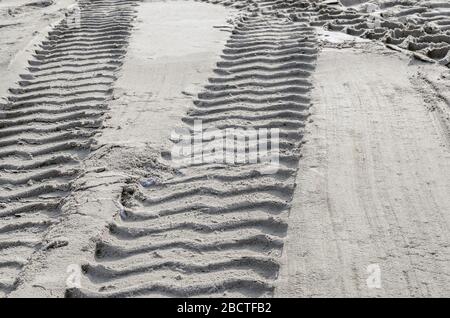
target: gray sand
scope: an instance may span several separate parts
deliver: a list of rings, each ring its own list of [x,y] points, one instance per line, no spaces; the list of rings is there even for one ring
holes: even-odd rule
[[[75,8],[73,1],[0,1],[0,45],[0,93],[4,98],[0,105],[0,297],[285,297],[421,297],[449,296],[450,144],[449,78],[450,8],[444,1],[270,1],[164,1],[80,0]],[[193,133],[200,119],[204,129],[279,130],[279,163],[274,174],[263,161],[240,164],[176,161],[173,155],[175,132]],[[81,10],[79,25],[72,25],[75,10]],[[232,131],[233,138],[239,138],[239,131]]]

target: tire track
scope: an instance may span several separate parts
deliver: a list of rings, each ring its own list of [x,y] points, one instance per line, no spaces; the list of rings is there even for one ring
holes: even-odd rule
[[[368,9],[358,11],[352,8],[334,7],[324,4],[317,4],[318,18],[312,25],[321,26],[334,31],[341,31],[354,36],[381,41],[392,47],[412,51],[414,55],[420,59],[431,61],[433,60],[443,65],[450,66],[450,8],[447,2],[424,2],[395,0],[383,2],[373,9],[378,13],[374,14]]]
[[[11,88],[4,104],[0,107],[0,276],[0,297],[14,290],[21,272],[32,254],[38,249],[53,248],[52,242],[45,242],[45,234],[49,227],[57,224],[60,217],[59,203],[72,191],[71,183],[80,173],[80,163],[90,150],[94,136],[102,124],[103,116],[112,93],[112,86],[123,59],[135,14],[134,1],[116,0],[101,0],[95,1],[79,0],[79,22],[76,26],[68,22],[70,17],[60,22],[37,48],[28,63],[27,73],[21,75],[16,87]]]
[[[262,174],[263,162],[233,166],[225,163],[199,163],[179,164],[170,160],[170,153],[162,153],[168,164],[180,170],[180,175],[148,187],[130,185],[124,189],[120,203],[121,209],[97,244],[95,258],[82,266],[84,274],[82,288],[71,288],[66,290],[66,297],[214,296],[272,296],[279,268],[278,260],[282,252],[287,226],[286,220],[289,212],[302,137],[303,128],[308,117],[310,83],[309,77],[314,68],[317,50],[315,31],[298,12],[299,21],[254,11],[256,3],[249,0],[243,8],[244,15],[236,22],[212,77],[197,98],[182,122],[185,130],[193,132],[193,120],[203,119],[203,128],[280,128],[280,164],[277,174]],[[238,8],[242,2],[228,2]],[[207,277],[214,272],[215,281]],[[254,150],[244,148],[249,154]],[[275,1],[264,3],[274,5]]]

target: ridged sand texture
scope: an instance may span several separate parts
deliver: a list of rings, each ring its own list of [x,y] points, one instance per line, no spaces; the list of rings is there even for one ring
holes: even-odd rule
[[[30,256],[38,249],[53,247],[45,245],[44,235],[47,228],[58,222],[60,213],[59,206],[62,200],[71,190],[71,182],[79,173],[79,164],[90,150],[93,136],[102,125],[102,119],[112,92],[112,85],[116,78],[115,74],[122,64],[134,14],[134,1],[116,0],[94,1],[80,0],[79,4],[81,11],[81,26],[77,29],[63,21],[53,29],[35,52],[29,62],[28,73],[22,75],[17,87],[11,88],[7,101],[0,109],[0,244],[0,296],[14,289],[18,275]]]
[[[182,119],[185,127],[192,129],[193,120],[202,119],[205,128],[280,128],[280,167],[278,173],[271,175],[260,174],[260,163],[235,166],[220,164],[198,164],[181,168],[183,175],[149,188],[140,187],[134,192],[124,192],[122,199],[124,209],[110,225],[108,231],[97,245],[95,260],[83,266],[85,276],[80,289],[69,289],[66,294],[70,297],[198,296],[269,296],[273,294],[279,269],[279,261],[286,233],[288,216],[304,127],[310,104],[308,94],[311,88],[310,77],[316,59],[317,45],[314,29],[309,26],[307,17],[292,21],[271,11],[267,14],[252,10],[242,10],[245,14],[236,22],[212,77],[194,102],[191,111]]]
[[[312,24],[368,38],[377,39],[418,51],[445,64],[449,46],[448,13],[444,4],[409,9],[409,1],[391,4],[402,9],[396,17],[414,15],[411,21],[384,17],[379,28],[371,28],[371,15],[339,7],[333,7],[313,1],[204,1],[241,9],[241,18],[237,21],[215,70],[215,76],[210,78],[181,123],[190,129],[194,120],[202,119],[206,128],[280,128],[280,169],[275,175],[262,175],[258,164],[241,166],[201,164],[181,168],[184,175],[150,188],[141,187],[131,192],[124,191],[122,199],[124,210],[114,219],[98,244],[92,262],[84,265],[83,289],[67,289],[66,295],[71,297],[190,296],[269,296],[273,294],[279,269],[279,261],[287,229],[287,222],[304,127],[307,122],[311,84],[309,78],[314,68],[318,45]],[[12,88],[6,104],[1,106],[0,133],[0,205],[0,293],[5,294],[14,289],[21,270],[33,252],[46,247],[44,236],[47,228],[59,220],[59,204],[71,191],[71,182],[80,172],[81,162],[90,151],[94,135],[99,131],[112,91],[113,84],[125,54],[137,2],[124,0],[79,0],[82,15],[80,28],[73,30],[64,20],[48,36],[34,55],[27,74],[22,75],[18,87]],[[432,21],[439,28],[423,27],[426,21]]]
[[[380,1],[380,18],[375,20],[373,14],[365,12],[366,10],[357,11],[351,8],[333,7],[318,4],[318,18],[311,25],[322,26],[334,31],[340,31],[363,38],[379,40],[423,55],[444,65],[450,65],[450,3],[446,1],[429,2],[429,1],[394,0],[390,1]]]

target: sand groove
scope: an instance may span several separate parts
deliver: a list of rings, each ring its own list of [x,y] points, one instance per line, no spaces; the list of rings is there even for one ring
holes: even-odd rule
[[[79,0],[81,17],[78,25],[68,24],[67,20],[61,21],[38,47],[29,61],[28,72],[20,75],[18,86],[10,89],[5,104],[1,104],[0,123],[0,274],[10,280],[0,282],[0,295],[5,295],[14,289],[21,271],[34,251],[47,246],[44,236],[49,227],[58,222],[60,202],[71,192],[71,181],[80,174],[79,164],[89,151],[94,135],[102,125],[103,115],[107,107],[105,102],[112,96],[111,88],[125,52],[134,16],[134,2],[121,0],[101,0],[95,1]]]
[[[309,77],[314,68],[317,50],[315,33],[310,25],[270,14],[252,13],[250,2],[245,6],[248,12],[237,21],[212,77],[194,102],[192,108],[182,120],[185,128],[192,131],[193,120],[202,120],[205,128],[280,128],[280,167],[276,174],[261,174],[262,163],[239,165],[200,163],[178,165],[174,162],[167,162],[180,170],[181,175],[149,187],[138,186],[131,191],[125,190],[120,204],[124,207],[111,223],[107,232],[97,244],[95,259],[84,265],[83,288],[68,289],[66,295],[70,297],[204,296],[223,295],[268,296],[273,294],[279,267],[278,259],[281,254],[287,227],[286,221],[294,188],[294,181],[304,125],[308,116],[310,83]],[[213,282],[205,278],[212,272],[216,278]],[[228,2],[237,8],[240,2]],[[171,154],[162,154],[169,160]]]

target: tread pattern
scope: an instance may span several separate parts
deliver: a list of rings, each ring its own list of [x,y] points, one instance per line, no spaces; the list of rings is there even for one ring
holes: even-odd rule
[[[104,113],[107,108],[107,101],[111,96],[115,75],[122,63],[135,14],[133,1],[109,0],[93,1],[79,0],[80,16],[79,26],[70,25],[67,19],[61,21],[38,47],[29,62],[28,72],[21,75],[17,87],[12,87],[6,103],[0,105],[0,278],[0,297],[14,290],[20,272],[36,249],[45,248],[44,236],[47,229],[58,222],[60,202],[71,192],[71,181],[80,174],[80,162],[89,152],[94,134],[101,128]]]
[[[82,288],[67,289],[66,297],[129,297],[152,296],[272,296],[279,268],[279,261],[287,228],[287,219],[293,192],[303,128],[308,117],[310,82],[309,77],[314,68],[317,51],[315,31],[307,23],[249,11],[236,22],[212,77],[194,102],[191,110],[183,119],[183,126],[192,130],[193,120],[202,119],[204,129],[211,127],[280,128],[280,169],[275,175],[260,174],[260,163],[238,166],[219,164],[198,164],[179,167],[181,175],[148,188],[141,186],[125,191],[121,203],[123,207],[97,245],[95,258],[83,266],[84,276]],[[211,272],[215,274],[214,282],[208,278]]]
[[[330,30],[338,31],[368,39],[379,40],[389,45],[393,45],[417,53],[418,57],[422,56],[438,62],[443,65],[450,66],[450,5],[447,1],[437,2],[430,2],[411,0],[393,0],[382,2],[378,10],[380,14],[376,20],[373,14],[352,8],[337,7],[321,4],[317,4],[317,19],[311,25],[322,26]]]

